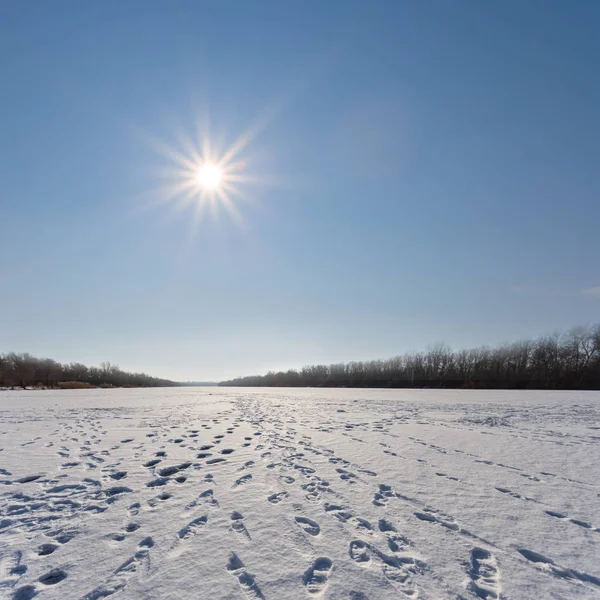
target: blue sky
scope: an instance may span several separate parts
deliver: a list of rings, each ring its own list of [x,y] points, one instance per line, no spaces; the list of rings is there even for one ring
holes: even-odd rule
[[[0,351],[19,351],[94,364],[108,359],[126,368],[179,379],[217,379],[313,363],[386,357],[443,341],[457,348],[500,343],[600,320],[600,118],[600,41],[600,2],[539,0],[495,2],[277,1],[165,2],[123,1],[3,3],[0,9],[0,257]],[[252,181],[238,185],[244,198],[231,198],[240,218],[234,219],[221,204],[196,223],[194,205],[185,206],[158,193],[174,160],[158,152],[154,140],[185,153],[182,142],[210,121],[210,142],[224,149],[250,128],[253,134],[240,156]]]

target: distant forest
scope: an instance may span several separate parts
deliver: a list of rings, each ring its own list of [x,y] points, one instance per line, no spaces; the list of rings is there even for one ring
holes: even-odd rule
[[[0,355],[0,387],[19,387],[23,388],[32,387],[58,388],[73,389],[99,387],[158,387],[179,385],[175,382],[158,378],[142,373],[132,373],[123,371],[119,367],[108,362],[104,362],[98,367],[91,367],[78,363],[62,364],[52,359],[46,358],[37,358],[27,354],[8,353]]]
[[[415,388],[546,389],[600,389],[600,324],[590,327],[578,327],[567,333],[547,335],[534,340],[520,341],[495,348],[483,347],[455,351],[443,344],[435,345],[426,351],[387,359],[302,367],[300,371],[294,370],[270,372],[265,375],[242,377],[219,383],[226,386],[337,387]]]

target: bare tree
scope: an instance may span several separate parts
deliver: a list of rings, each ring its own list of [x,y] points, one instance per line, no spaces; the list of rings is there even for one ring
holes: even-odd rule
[[[600,389],[600,324],[592,327],[574,329],[564,336],[557,333],[545,336],[533,341],[527,340],[504,345],[494,349],[483,347],[453,352],[446,344],[436,344],[423,353],[408,354],[384,360],[358,361],[342,364],[306,366],[299,372],[291,370],[284,372],[231,380],[221,385],[268,385],[350,387],[421,387],[425,386],[456,387]]]

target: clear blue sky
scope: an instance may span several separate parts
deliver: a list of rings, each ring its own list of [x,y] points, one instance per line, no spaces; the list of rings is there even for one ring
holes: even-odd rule
[[[152,1],[56,2],[3,2],[0,7],[0,351],[21,351],[92,364],[108,359],[126,368],[179,379],[217,379],[310,363],[385,357],[444,341],[456,348],[499,343],[600,320],[600,2],[539,0],[491,2],[456,1]],[[212,142],[232,142],[252,125],[256,133],[242,153],[254,182],[239,186],[249,200],[232,199],[243,220],[232,219],[222,205],[195,224],[193,207],[167,201],[148,208],[148,192],[159,188],[172,161],[156,151],[151,138],[183,151],[179,136],[189,136],[210,116]]]

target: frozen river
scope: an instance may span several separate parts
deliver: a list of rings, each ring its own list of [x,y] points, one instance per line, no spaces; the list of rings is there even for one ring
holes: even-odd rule
[[[172,388],[164,389],[0,392],[0,598],[52,600],[116,598],[169,600],[238,599],[296,600],[304,598],[358,600],[474,598],[539,599],[600,598],[600,393],[592,392],[207,388]]]

